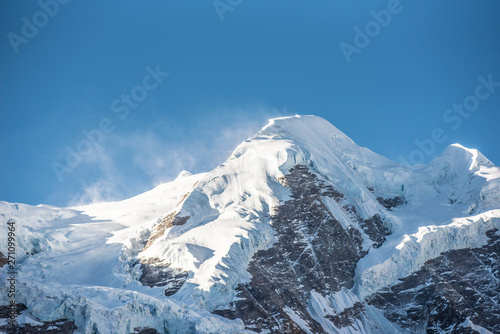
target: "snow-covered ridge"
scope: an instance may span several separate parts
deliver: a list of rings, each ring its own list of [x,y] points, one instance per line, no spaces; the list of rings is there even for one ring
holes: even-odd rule
[[[361,297],[365,297],[388,285],[396,283],[399,278],[403,278],[420,269],[427,261],[436,257],[445,252],[452,250],[467,248],[477,248],[487,244],[486,232],[495,229],[500,229],[500,210],[492,210],[475,216],[456,218],[449,224],[439,226],[433,225],[419,227],[417,232],[405,235],[396,239],[392,238],[385,247],[371,250],[371,254],[360,261],[358,265],[359,271],[358,281],[355,290]],[[398,244],[394,246],[393,242],[397,240]]]
[[[372,248],[370,240],[356,221],[336,201],[325,199],[325,205],[341,224],[361,231],[368,254],[358,263],[355,289],[351,291],[345,289],[333,296],[312,295],[310,310],[317,321],[322,323],[322,305],[329,303],[332,312],[339,312],[383,286],[389,285],[419,269],[426,261],[452,249],[479,247],[486,242],[486,231],[500,227],[500,169],[479,152],[456,144],[450,146],[438,157],[426,165],[404,166],[357,145],[347,136],[324,119],[314,116],[294,116],[274,119],[253,137],[240,144],[226,161],[210,172],[194,175],[184,171],[173,181],[159,186],[145,193],[123,201],[68,208],[0,203],[0,225],[12,218],[18,223],[19,278],[21,301],[27,304],[31,316],[40,320],[64,317],[75,321],[83,331],[91,332],[94,325],[102,332],[126,333],[136,327],[153,327],[161,332],[168,328],[173,332],[230,332],[244,329],[241,320],[230,321],[209,312],[236,300],[235,286],[250,279],[248,265],[256,251],[269,248],[276,240],[271,219],[273,208],[290,198],[290,191],[279,181],[294,165],[305,165],[326,184],[338,189],[363,220],[379,214],[391,232],[380,248]],[[153,258],[189,274],[186,282],[174,296],[166,297],[160,287],[144,287],[137,281],[140,271],[136,261]],[[171,214],[188,218],[184,224],[167,228],[144,250],[144,244],[165,216]],[[403,198],[406,204],[387,210],[381,199]],[[367,312],[384,324],[376,310],[367,308]],[[103,319],[110,317],[115,320],[108,329]],[[356,327],[368,331],[367,323],[359,322]],[[5,281],[5,266],[0,272],[0,280]],[[5,249],[6,239],[2,235],[0,249]],[[35,307],[42,298],[46,307]],[[83,307],[85,316],[76,315]],[[3,291],[1,303],[7,304]],[[134,315],[126,321],[126,314]],[[65,309],[57,308],[63,302]]]

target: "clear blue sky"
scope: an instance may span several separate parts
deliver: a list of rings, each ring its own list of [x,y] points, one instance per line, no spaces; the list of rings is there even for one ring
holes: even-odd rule
[[[475,96],[479,76],[500,83],[500,2],[496,0],[462,1],[369,1],[277,1],[222,0],[215,2],[158,0],[138,1],[62,1],[56,9],[52,1],[42,0],[49,16],[36,1],[3,1],[0,5],[0,159],[0,200],[33,204],[45,203],[57,205],[102,199],[123,198],[145,191],[159,182],[170,180],[184,169],[194,172],[208,171],[227,158],[236,145],[264,125],[268,117],[291,114],[314,114],[324,117],[358,143],[394,160],[430,160],[454,142],[480,150],[496,164],[500,164],[500,87],[478,87],[481,100]],[[68,168],[68,149],[86,151]],[[414,140],[432,140],[435,147],[427,146],[427,152],[415,153],[419,148]],[[98,129],[103,136],[96,136],[91,148],[85,146],[85,131],[95,134]],[[445,111],[466,102],[472,112]],[[369,43],[357,34],[356,27],[372,36]],[[157,67],[169,76],[146,76]],[[443,129],[438,141],[430,138],[436,128]],[[382,24],[376,22],[371,10],[379,13]],[[348,43],[350,63],[343,54]],[[125,101],[133,93],[138,101]]]

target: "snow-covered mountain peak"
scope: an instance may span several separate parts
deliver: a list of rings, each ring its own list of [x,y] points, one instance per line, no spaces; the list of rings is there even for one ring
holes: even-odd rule
[[[288,133],[290,137],[302,140],[311,144],[316,144],[318,139],[335,138],[339,138],[351,141],[349,137],[326,120],[318,116],[310,115],[297,115],[291,116],[270,119],[269,122],[257,135],[262,134],[281,134]]]
[[[207,173],[193,175],[185,170],[174,180],[127,200],[66,209],[0,203],[1,220],[16,219],[20,232],[21,300],[28,308],[30,315],[38,319],[71,319],[82,332],[129,333],[136,327],[151,327],[161,332],[184,333],[222,333],[245,332],[244,328],[281,333],[287,330],[299,333],[372,333],[403,332],[401,323],[385,314],[386,302],[377,301],[379,309],[372,306],[376,293],[421,270],[434,258],[464,248],[489,247],[495,228],[500,229],[500,170],[479,152],[456,144],[449,146],[442,154],[426,165],[404,166],[360,146],[324,119],[314,116],[293,116],[273,119],[256,135],[240,144],[226,161]]]
[[[483,185],[481,177],[474,183],[466,182],[476,170],[471,170],[472,164],[477,164],[480,153],[455,145],[451,146],[440,156],[427,165],[407,168],[356,144],[343,133],[322,118],[314,116],[293,116],[274,119],[253,137],[239,145],[228,160],[200,179],[191,192],[187,193],[176,212],[179,218],[189,218],[177,227],[175,220],[168,224],[175,224],[168,231],[152,243],[140,256],[144,258],[158,257],[171,264],[191,269],[194,276],[187,281],[208,293],[215,287],[225,289],[244,277],[245,268],[234,265],[228,268],[223,265],[225,257],[244,258],[259,249],[267,247],[274,241],[268,229],[273,209],[289,198],[289,192],[281,182],[294,166],[304,165],[321,180],[346,196],[342,205],[350,208],[361,219],[369,219],[377,215],[385,218],[387,227],[394,232],[403,234],[430,222],[409,220],[387,210],[411,201],[409,207],[417,213],[423,208],[457,201],[461,205],[475,203],[474,212],[478,212],[478,201]],[[194,254],[184,250],[187,244],[214,250],[209,257],[194,256],[190,259],[180,258],[177,254]],[[342,212],[344,208],[327,201],[326,205],[331,212],[341,215],[340,221],[346,226],[356,226],[352,218]],[[233,247],[235,243],[249,242],[248,252],[241,253],[241,249]],[[205,237],[207,228],[223,238]],[[448,217],[453,217],[455,211],[450,211]],[[452,191],[459,184],[461,188]],[[210,303],[217,303],[213,297]],[[458,210],[467,210],[467,206]]]

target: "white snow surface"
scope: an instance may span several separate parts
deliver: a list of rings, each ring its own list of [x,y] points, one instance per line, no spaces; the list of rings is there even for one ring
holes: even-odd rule
[[[328,297],[312,292],[309,312],[328,331],[334,333],[376,332],[377,327],[397,332],[376,309],[368,307],[366,314],[371,318],[340,331],[324,320],[325,311],[337,313],[382,287],[389,285],[419,269],[426,261],[452,249],[483,246],[487,240],[484,232],[500,226],[500,170],[478,151],[453,144],[429,164],[408,166],[394,162],[358,145],[324,119],[314,116],[295,116],[274,119],[253,137],[238,146],[228,160],[210,172],[194,175],[184,172],[175,180],[127,200],[67,208],[44,205],[33,206],[0,202],[0,222],[4,227],[10,218],[16,221],[18,276],[18,302],[28,305],[29,317],[42,321],[66,318],[74,321],[82,333],[129,333],[136,327],[152,327],[163,333],[232,333],[245,332],[241,320],[228,320],[209,312],[235,300],[234,288],[238,283],[249,281],[248,264],[256,251],[270,247],[275,241],[270,216],[273,207],[288,199],[289,191],[277,181],[295,164],[305,164],[324,181],[342,192],[364,219],[379,214],[388,223],[392,233],[380,248],[371,248],[366,234],[364,246],[370,251],[358,264],[355,287]],[[187,282],[174,296],[166,297],[161,288],[149,288],[138,283],[139,270],[134,261],[138,259],[154,258],[190,273]],[[188,219],[186,224],[170,228],[143,251],[143,244],[163,217],[172,212]],[[408,203],[388,211],[375,199],[382,194],[386,197],[403,196]],[[360,227],[342,212],[335,202],[324,200],[327,207],[344,226]],[[3,291],[7,272],[6,266],[0,270]],[[4,232],[0,240],[0,250],[6,249],[7,240]],[[0,303],[7,304],[6,292],[0,292]],[[289,309],[291,317],[298,316]]]

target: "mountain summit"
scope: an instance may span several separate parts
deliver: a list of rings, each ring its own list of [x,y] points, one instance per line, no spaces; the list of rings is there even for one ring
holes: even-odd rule
[[[19,313],[17,327],[42,332],[133,333],[496,333],[500,329],[500,169],[476,150],[453,144],[429,164],[410,166],[399,164],[360,146],[324,119],[314,116],[293,116],[273,119],[253,137],[240,144],[226,161],[210,172],[194,175],[184,171],[174,180],[128,200],[68,208],[59,208],[45,205],[33,206],[0,202],[0,218],[4,227],[9,221],[16,226],[16,302]],[[10,276],[6,258],[9,240],[5,237],[0,240],[0,275],[3,283]],[[7,311],[9,287],[3,286],[0,303]],[[6,319],[0,329],[9,330]]]

